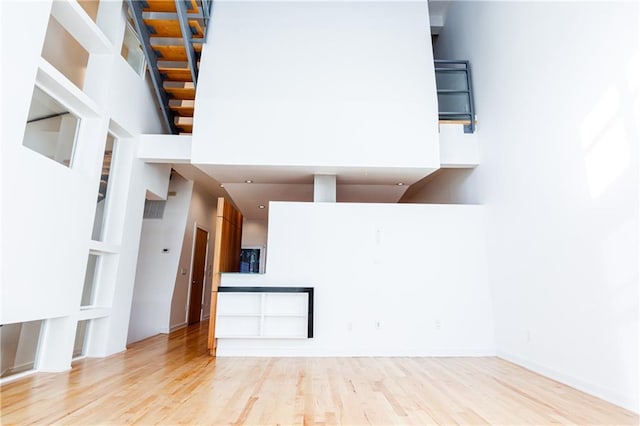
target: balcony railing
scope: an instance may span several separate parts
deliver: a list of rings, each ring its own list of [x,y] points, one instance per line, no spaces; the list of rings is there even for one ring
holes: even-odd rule
[[[459,60],[435,60],[435,69],[439,114],[439,122],[464,124],[464,133],[474,133],[476,124],[471,77],[471,73],[469,61]]]

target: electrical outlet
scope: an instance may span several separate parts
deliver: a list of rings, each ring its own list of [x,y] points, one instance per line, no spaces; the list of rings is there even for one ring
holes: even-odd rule
[[[375,323],[375,328],[379,330],[381,327],[381,321],[379,320],[378,319]]]
[[[441,321],[439,320],[435,320],[435,326],[436,330],[440,330],[441,328]]]

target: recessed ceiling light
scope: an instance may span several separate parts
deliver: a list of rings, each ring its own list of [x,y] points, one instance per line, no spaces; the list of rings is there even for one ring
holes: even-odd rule
[[[259,205],[259,209],[264,209],[265,207],[265,205],[261,205],[263,204]]]
[[[222,184],[218,185],[222,188],[224,188],[224,184]]]
[[[245,180],[245,183],[249,184],[253,183],[253,180],[247,179],[249,180]]]
[[[397,186],[404,186],[404,183],[403,182],[399,182],[398,181]]]

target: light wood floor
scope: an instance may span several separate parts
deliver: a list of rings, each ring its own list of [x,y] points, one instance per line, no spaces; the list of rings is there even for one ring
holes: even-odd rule
[[[56,374],[39,373],[1,387],[1,420],[3,425],[32,423],[95,424],[306,424],[390,425],[395,424],[565,424],[638,424],[638,416],[600,400],[496,358],[209,358],[206,349],[207,329],[204,323],[171,334],[157,336],[135,344],[127,352],[104,359],[92,359],[76,362],[71,372]]]

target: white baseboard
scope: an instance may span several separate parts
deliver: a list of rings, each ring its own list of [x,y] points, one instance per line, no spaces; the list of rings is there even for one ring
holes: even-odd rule
[[[6,377],[0,379],[0,385],[3,385],[16,380],[29,376],[37,372],[37,371],[32,369],[32,370],[25,371],[20,373],[10,375]]]
[[[171,327],[169,331],[169,332],[173,332],[183,328],[187,327],[188,323],[186,322],[185,322],[172,326]]]
[[[615,391],[610,390],[578,378],[564,374],[554,369],[525,359],[517,355],[498,350],[496,355],[500,358],[552,379],[606,401],[636,413],[640,413],[640,401],[634,399],[626,395],[623,395]]]
[[[22,373],[33,370],[34,368],[34,363],[28,362],[27,363],[23,363],[19,365],[15,365],[6,369],[2,373],[3,375],[7,373],[10,376],[16,375]]]

